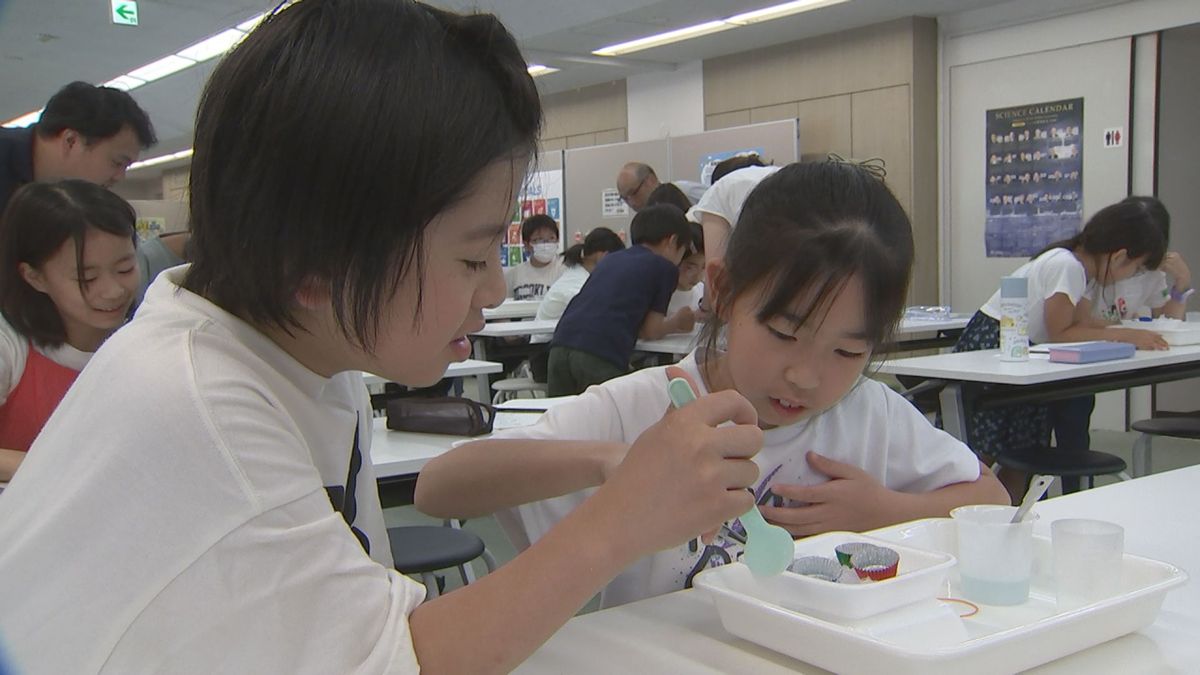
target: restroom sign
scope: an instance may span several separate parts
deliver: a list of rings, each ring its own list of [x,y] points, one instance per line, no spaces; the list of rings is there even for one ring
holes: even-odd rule
[[[111,13],[110,17],[113,24],[134,26],[138,26],[138,12],[137,3],[132,0],[110,0],[111,9]]]
[[[1104,130],[1104,148],[1118,148],[1123,146],[1125,133],[1122,127],[1108,128]]]

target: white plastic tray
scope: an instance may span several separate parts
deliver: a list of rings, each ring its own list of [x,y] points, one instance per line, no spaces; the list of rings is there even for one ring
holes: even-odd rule
[[[773,603],[787,609],[837,621],[861,619],[916,602],[935,598],[944,590],[948,573],[955,564],[954,557],[943,552],[880,539],[872,536],[847,532],[831,532],[796,541],[794,557],[815,556],[834,558],[836,547],[845,543],[867,543],[894,548],[900,555],[898,575],[893,578],[871,583],[835,583],[787,572],[774,576],[756,577],[743,565],[719,567],[703,574],[721,574],[726,587],[739,593]]]
[[[857,624],[835,622],[788,610],[768,601],[741,593],[727,584],[723,566],[697,576],[696,586],[710,592],[725,629],[737,636],[820,667],[840,673],[945,674],[1010,673],[1028,669],[1143,628],[1154,621],[1167,591],[1187,581],[1186,573],[1172,565],[1128,554],[1124,556],[1122,592],[1078,609],[1059,613],[1055,604],[1049,539],[1035,536],[1035,558],[1030,601],[1014,607],[981,606],[977,615],[961,620],[965,632],[940,645],[910,631],[896,631],[881,637]],[[928,519],[872,532],[878,538],[953,555],[958,550],[954,525],[949,519]],[[956,570],[951,570],[945,597],[961,598]]]
[[[1200,323],[1185,321],[1169,318],[1160,317],[1148,322],[1125,320],[1123,326],[1154,331],[1160,333],[1168,345],[1177,346],[1200,344]]]

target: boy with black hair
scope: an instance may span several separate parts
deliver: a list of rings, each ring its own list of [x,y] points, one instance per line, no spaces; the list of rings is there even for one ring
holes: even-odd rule
[[[47,103],[38,123],[26,128],[0,128],[0,211],[4,208],[12,194],[21,185],[31,182],[47,182],[70,178],[77,178],[109,187],[122,180],[129,165],[136,161],[141,151],[157,144],[157,138],[148,116],[127,92],[109,87],[100,87],[77,81],[64,86]]]
[[[627,249],[611,253],[604,257],[562,315],[553,337],[548,366],[548,387],[550,397],[581,393],[588,387],[628,373],[630,356],[638,339],[659,339],[669,334],[690,332],[694,325],[694,313],[687,307],[668,317],[668,305],[678,283],[679,265],[691,246],[692,235],[690,225],[678,208],[667,204],[645,207],[632,219],[631,230],[634,245]]]
[[[520,265],[506,269],[505,276],[508,291],[507,297],[517,300],[534,300],[541,299],[549,288],[562,274],[565,268],[559,252],[559,228],[557,222],[548,215],[538,214],[529,217],[522,223],[522,240],[528,259]]]

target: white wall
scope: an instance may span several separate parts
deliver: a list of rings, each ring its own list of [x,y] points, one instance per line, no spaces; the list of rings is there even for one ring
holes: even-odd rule
[[[627,78],[628,141],[633,142],[704,132],[704,101],[702,60],[679,65],[674,71],[648,73]]]

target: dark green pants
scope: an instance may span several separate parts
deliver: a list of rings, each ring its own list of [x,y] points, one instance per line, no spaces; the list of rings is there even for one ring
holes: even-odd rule
[[[547,373],[548,395],[552,397],[579,394],[591,385],[598,384],[625,374],[627,369],[618,367],[606,360],[586,352],[567,347],[554,346],[550,349]]]

